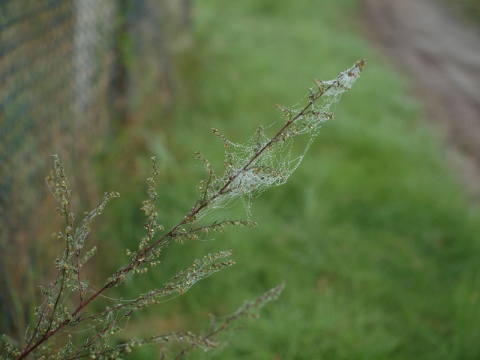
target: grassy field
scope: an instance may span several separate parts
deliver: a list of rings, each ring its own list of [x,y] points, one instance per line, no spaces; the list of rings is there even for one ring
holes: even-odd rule
[[[170,246],[157,273],[126,285],[130,293],[160,283],[204,253],[232,248],[237,265],[200,283],[183,296],[137,318],[140,324],[130,326],[135,335],[204,328],[208,325],[208,314],[226,315],[248,300],[285,280],[286,287],[280,300],[267,306],[260,319],[247,321],[242,330],[229,333],[226,348],[206,354],[192,353],[191,358],[250,359],[478,359],[480,330],[479,215],[445,159],[447,151],[435,130],[425,124],[420,107],[409,94],[409,83],[397,74],[371,49],[359,30],[359,2],[352,0],[323,1],[249,0],[228,3],[212,0],[196,4],[194,31],[195,45],[187,52],[178,54],[178,103],[173,113],[157,121],[158,135],[147,129],[137,131],[147,146],[133,157],[136,173],[122,191],[121,207],[106,212],[107,218],[116,220],[115,248],[128,247],[141,230],[142,218],[137,210],[142,200],[137,193],[144,188],[141,178],[148,176],[148,158],[153,152],[160,162],[160,215],[167,227],[179,221],[197,199],[195,187],[203,175],[193,153],[199,149],[209,158],[222,160],[223,145],[208,132],[214,126],[236,142],[244,141],[259,124],[269,125],[282,119],[274,104],[290,105],[299,101],[316,76],[327,80],[365,56],[369,64],[351,92],[345,94],[336,110],[335,120],[326,123],[304,161],[286,185],[270,190],[253,203],[252,214],[261,227],[229,230],[214,241]],[[217,219],[246,216],[241,205],[215,215]],[[137,352],[134,358],[154,356],[155,348]]]
[[[476,0],[462,0],[458,1],[450,0],[445,0],[444,2],[460,15],[463,19],[472,24],[477,26],[480,22],[480,1]]]

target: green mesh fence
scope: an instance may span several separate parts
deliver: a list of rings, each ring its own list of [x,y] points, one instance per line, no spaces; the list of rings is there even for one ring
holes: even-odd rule
[[[139,98],[158,93],[171,95],[172,82],[170,76],[169,45],[172,41],[172,34],[187,26],[190,12],[189,0],[0,0],[0,331],[19,338],[25,329],[22,321],[27,322],[31,316],[32,304],[37,290],[33,279],[37,273],[47,272],[41,260],[46,250],[39,237],[45,237],[46,187],[43,180],[51,167],[51,154],[58,154],[69,169],[71,179],[77,189],[88,191],[89,182],[82,174],[88,173],[92,156],[109,134],[111,123],[132,118],[132,114],[142,103]],[[147,77],[149,88],[140,86]]]

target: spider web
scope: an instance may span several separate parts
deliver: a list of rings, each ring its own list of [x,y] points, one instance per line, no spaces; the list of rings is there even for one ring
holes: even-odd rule
[[[225,168],[224,175],[218,179],[214,177],[207,191],[209,204],[199,215],[202,216],[215,209],[232,207],[241,198],[249,218],[251,201],[269,188],[284,184],[300,164],[324,122],[333,118],[333,112],[343,93],[349,90],[360,74],[365,61],[355,63],[353,67],[339,73],[334,80],[326,81],[316,80],[316,89],[310,89],[308,94],[292,109],[279,107],[286,117],[286,125],[273,137],[267,136],[263,127],[259,127],[254,135],[243,143],[236,143],[227,139],[217,131],[213,131],[224,141],[225,151]],[[293,151],[294,138],[301,135],[305,140],[300,151]],[[307,99],[309,101],[303,106],[298,105]]]

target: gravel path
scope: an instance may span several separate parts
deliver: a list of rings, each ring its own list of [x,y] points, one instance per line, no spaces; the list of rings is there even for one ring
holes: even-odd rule
[[[425,104],[428,116],[433,123],[438,124],[445,133],[446,138],[455,150],[457,160],[461,159],[461,166],[464,177],[476,195],[480,195],[480,33],[479,29],[461,23],[453,13],[443,6],[439,0],[400,0],[396,1],[374,0],[362,0],[367,34],[395,65],[400,67],[403,72],[411,76],[415,85],[417,94]]]

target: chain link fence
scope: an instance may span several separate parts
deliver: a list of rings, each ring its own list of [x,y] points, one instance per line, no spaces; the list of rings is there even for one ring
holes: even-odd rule
[[[58,154],[69,169],[73,187],[87,193],[92,186],[88,178],[89,164],[95,151],[100,147],[103,138],[109,135],[112,122],[121,123],[135,118],[135,112],[153,97],[155,101],[169,101],[172,95],[170,46],[177,36],[189,27],[191,4],[186,0],[0,0],[0,290],[0,331],[22,339],[25,326],[29,321],[36,291],[35,274],[48,272],[41,260],[48,250],[40,238],[49,237],[44,226],[49,218],[45,213],[47,198],[43,180],[51,167],[51,154]]]

